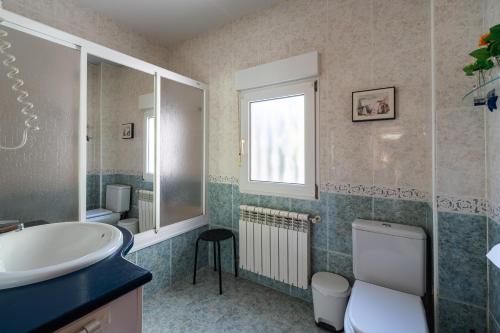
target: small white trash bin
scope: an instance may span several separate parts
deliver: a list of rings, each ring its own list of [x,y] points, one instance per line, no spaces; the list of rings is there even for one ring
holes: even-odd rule
[[[317,325],[322,326],[329,325],[337,331],[342,331],[344,324],[344,318],[348,300],[351,290],[347,279],[339,275],[327,272],[319,272],[313,275],[311,284],[312,288],[314,311],[315,320]]]

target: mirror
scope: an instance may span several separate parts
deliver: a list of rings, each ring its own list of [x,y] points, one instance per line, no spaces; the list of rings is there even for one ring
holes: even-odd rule
[[[155,229],[154,194],[155,137],[154,76],[131,68],[89,55],[87,73],[87,162],[87,221],[107,223],[123,227],[135,234],[149,230]]]

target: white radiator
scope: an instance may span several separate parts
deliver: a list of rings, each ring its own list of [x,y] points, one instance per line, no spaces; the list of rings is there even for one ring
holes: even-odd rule
[[[307,290],[310,276],[310,251],[309,247],[310,223],[311,219],[309,215],[298,213],[251,206],[241,205],[240,210],[239,233],[239,266],[243,269]],[[313,220],[319,220],[318,216]]]
[[[142,190],[138,190],[139,221],[139,232],[143,232],[149,230],[155,229],[155,222],[154,199],[154,194],[152,191]]]

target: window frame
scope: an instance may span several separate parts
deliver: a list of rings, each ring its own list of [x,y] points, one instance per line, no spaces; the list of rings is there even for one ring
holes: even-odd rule
[[[240,146],[240,163],[241,161],[239,186],[241,192],[250,194],[280,196],[304,199],[318,199],[317,182],[317,127],[316,123],[317,115],[317,79],[311,79],[303,81],[298,81],[255,89],[240,92],[241,131]],[[252,102],[282,98],[297,95],[304,95],[304,132],[305,173],[304,184],[297,184],[259,181],[251,180],[250,161],[251,142],[250,137],[250,106]]]

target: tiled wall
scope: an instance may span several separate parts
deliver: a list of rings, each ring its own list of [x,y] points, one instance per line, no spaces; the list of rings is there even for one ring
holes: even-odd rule
[[[489,263],[488,267],[489,273],[489,293],[488,297],[489,313],[489,324],[490,332],[495,333],[500,332],[500,269],[490,262]],[[495,245],[500,244],[500,220],[489,217],[488,220],[488,249],[491,249]]]
[[[477,38],[481,35],[483,20],[483,3],[478,1],[458,0],[434,0],[434,53],[436,70],[434,83],[436,132],[436,193],[438,205],[437,225],[438,235],[438,321],[439,332],[468,332],[473,329],[477,332],[487,332],[487,301],[486,224],[487,202],[485,198],[485,181],[484,120],[482,112],[474,110],[462,100],[462,96],[473,86],[473,80],[465,77],[461,68],[470,61],[469,53],[477,46]]]
[[[76,1],[4,0],[5,7],[21,14],[160,65],[168,61],[168,68],[209,83],[209,172],[213,180],[238,181],[238,98],[232,83],[232,75],[237,70],[314,50],[321,53],[320,102],[320,150],[322,199],[316,202],[240,194],[237,185],[222,185],[212,181],[209,189],[210,205],[211,226],[236,227],[237,207],[241,202],[314,211],[327,216],[313,231],[313,269],[335,271],[352,278],[350,250],[350,222],[355,216],[383,218],[403,223],[423,223],[413,212],[426,211],[425,228],[430,233],[428,202],[431,190],[431,113],[430,102],[431,54],[430,7],[434,6],[434,22],[437,164],[436,193],[439,205],[438,225],[440,326],[442,332],[466,331],[471,328],[485,332],[488,312],[491,332],[499,331],[500,309],[500,271],[489,264],[489,287],[484,256],[487,248],[500,241],[500,237],[496,207],[500,207],[500,168],[497,159],[499,112],[486,115],[486,132],[484,126],[485,116],[462,103],[461,96],[472,84],[463,77],[462,66],[469,61],[468,52],[473,49],[485,23],[499,23],[498,1],[440,0],[356,0],[352,1],[298,0],[283,1],[270,9],[256,13],[172,47],[172,52],[146,40],[96,13],[78,7]],[[397,86],[397,119],[393,121],[351,124],[351,91],[382,87]],[[154,253],[171,259],[173,239],[137,253],[137,260],[166,276],[172,275],[173,265]],[[261,278],[249,277],[305,298],[310,296]],[[418,201],[405,200],[398,194],[389,199],[376,197],[377,193],[409,193]],[[157,279],[155,284],[167,286],[167,280]],[[399,136],[398,140],[387,139],[387,133]],[[468,264],[451,265],[462,260]]]
[[[383,197],[342,194],[329,192],[321,192],[320,200],[305,200],[266,196],[259,196],[240,193],[238,184],[217,183],[210,181],[208,189],[208,208],[210,228],[222,227],[230,229],[238,235],[239,209],[239,204],[257,205],[277,209],[281,209],[320,215],[321,223],[313,225],[311,236],[311,246],[312,250],[311,259],[312,272],[325,271],[335,272],[344,276],[353,282],[351,224],[356,218],[373,219],[418,226],[424,229],[429,238],[429,254],[431,254],[432,218],[431,208],[427,202],[384,198]],[[311,289],[306,291],[248,272],[243,271],[242,276],[284,292],[311,301]],[[222,258],[224,270],[232,272],[233,266],[232,243],[228,240],[222,244]],[[209,259],[212,264],[212,254],[209,250]],[[431,255],[429,255],[429,270],[431,267]]]
[[[153,275],[153,280],[144,287],[144,297],[151,297],[160,290],[172,286],[175,282],[186,278],[192,276],[194,267],[195,243],[197,238],[200,233],[208,229],[204,226],[138,251],[127,255],[127,259],[146,269],[150,270]],[[205,267],[208,263],[208,250],[206,242],[200,242],[198,256],[198,269]]]
[[[315,50],[321,54],[320,99],[320,182],[322,191],[341,192],[326,196],[354,198],[367,197],[380,191],[371,191],[373,187],[385,189],[385,193],[411,192],[422,201],[430,201],[432,177],[431,106],[431,26],[434,26],[434,57],[436,68],[434,84],[437,152],[436,198],[439,204],[438,229],[438,249],[443,253],[452,252],[455,262],[459,258],[453,253],[451,240],[467,238],[470,230],[478,228],[464,244],[475,245],[474,251],[459,247],[474,269],[450,267],[445,258],[440,256],[438,276],[440,291],[440,326],[443,332],[473,328],[479,333],[485,329],[487,303],[486,264],[484,256],[486,250],[485,217],[488,209],[485,193],[484,115],[462,103],[462,96],[473,84],[465,79],[461,69],[469,60],[468,53],[474,48],[483,24],[483,3],[465,0],[388,1],[382,0],[331,1],[315,0],[289,0],[173,47],[169,60],[171,69],[209,83],[209,147],[210,151],[209,172],[215,182],[237,182],[239,171],[237,159],[239,138],[238,123],[238,98],[232,83],[232,76],[237,70]],[[397,121],[351,124],[351,91],[393,85],[397,87]],[[342,237],[332,237],[331,227],[317,233],[331,242],[326,248],[313,242],[316,263],[320,248],[330,257],[345,264],[350,257],[345,252],[349,240]],[[397,194],[388,217],[405,215],[406,206],[398,207],[401,197]],[[477,289],[471,292],[459,287],[470,278],[478,283]],[[372,213],[377,212],[377,199],[373,199]],[[233,191],[232,202],[240,196],[238,191]],[[212,213],[216,216],[227,213],[222,209]],[[434,10],[434,23],[430,17],[432,5]],[[334,218],[327,226],[337,225]],[[348,209],[341,204],[339,210]],[[386,139],[399,136],[397,140]]]
[[[108,174],[102,176],[102,183],[101,180],[101,176],[97,174],[87,174],[87,210],[104,207],[106,207],[106,185],[115,184],[127,185],[131,186],[131,194],[130,209],[128,213],[128,217],[138,217],[138,190],[144,190],[153,191],[153,182],[144,181],[142,175],[116,174]]]
[[[493,0],[486,0],[482,2],[435,0],[436,92],[437,177],[436,181],[439,209],[438,222],[439,236],[439,311],[441,332],[467,331],[472,328],[479,332],[500,332],[498,321],[500,317],[500,297],[499,270],[485,259],[486,251],[500,241],[499,227],[497,223],[500,204],[500,170],[498,145],[500,137],[497,133],[500,118],[498,114],[475,110],[459,98],[474,85],[474,79],[465,79],[460,69],[462,65],[470,61],[469,52],[477,47],[477,38],[491,26],[500,23],[500,2]],[[458,31],[462,32],[459,38],[449,38]]]
[[[486,332],[487,289],[486,239],[486,217],[482,215],[463,214],[447,212],[438,212],[438,243],[439,265],[438,277],[439,281],[439,326],[440,332],[468,332],[473,329],[477,332]]]
[[[415,189],[428,195],[431,191],[431,120],[430,97],[430,0],[362,0],[340,1],[316,0],[289,0],[280,2],[272,8],[261,11],[171,47],[169,69],[205,82],[209,83],[209,174],[220,177],[237,178],[239,174],[238,156],[239,144],[238,95],[233,84],[233,74],[239,70],[312,51],[320,52],[319,115],[320,184],[383,186],[390,188]],[[359,123],[352,123],[351,116],[352,91],[396,85],[397,92],[396,107],[398,115],[396,120]]]
[[[498,110],[494,112],[486,112],[485,116],[486,120],[486,143],[487,195],[490,207],[488,217],[488,251],[495,245],[500,243],[500,133],[497,131],[500,127],[500,114]],[[500,270],[493,264],[488,262],[489,288],[489,326],[490,332],[500,332]],[[500,23],[500,2],[493,0],[486,0],[484,23],[485,32],[490,27]]]

